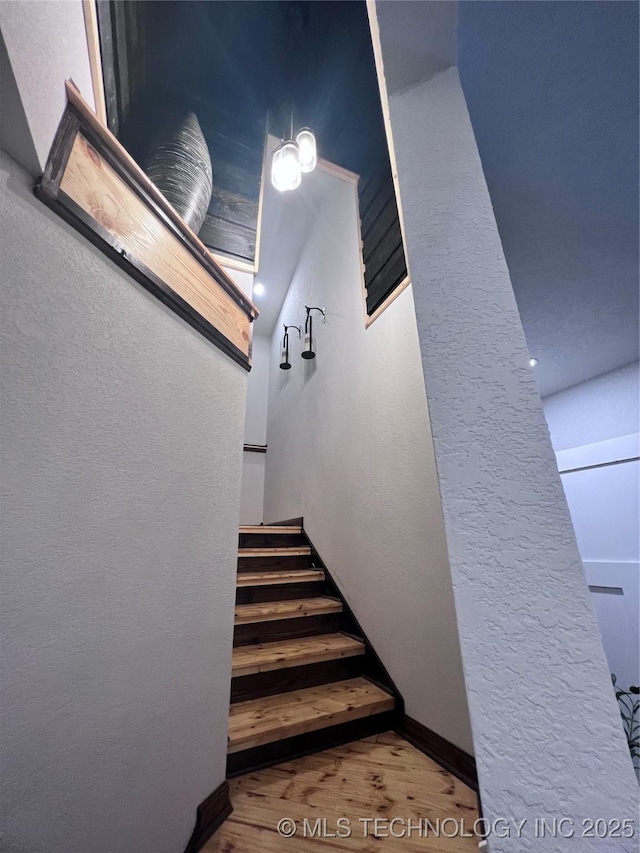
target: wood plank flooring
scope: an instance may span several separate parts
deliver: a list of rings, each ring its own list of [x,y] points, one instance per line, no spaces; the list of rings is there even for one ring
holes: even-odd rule
[[[418,821],[427,819],[434,823],[450,818],[463,823],[469,833],[478,815],[475,793],[396,734],[387,732],[233,779],[230,783],[234,812],[204,847],[202,853],[314,853],[344,851],[375,853],[382,850],[414,853],[470,853],[477,850],[477,838],[426,836],[415,828]],[[339,817],[349,819],[351,837],[303,837],[303,823],[306,818],[312,828],[318,818],[326,820],[326,830],[335,834]],[[296,820],[299,829],[293,838],[280,837],[276,828],[279,820],[286,817]],[[404,832],[404,837],[391,837],[388,822],[395,818],[401,819],[393,826],[396,836]],[[372,821],[365,826],[360,820],[379,818],[378,837]]]

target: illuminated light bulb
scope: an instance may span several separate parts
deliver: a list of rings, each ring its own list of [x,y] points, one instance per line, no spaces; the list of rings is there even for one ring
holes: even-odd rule
[[[296,141],[298,145],[301,170],[304,173],[309,173],[315,169],[317,161],[317,149],[315,136],[309,128],[302,128],[296,136]]]
[[[535,367],[538,363],[538,359],[531,357],[529,360],[530,367]]]
[[[254,286],[253,291],[254,295],[261,296],[264,292],[264,285],[261,283],[256,283]]]
[[[300,160],[300,154],[298,146],[296,142],[292,140],[287,140],[275,149],[272,156],[271,180],[274,188],[280,191],[289,191],[294,190],[300,185],[302,172]]]

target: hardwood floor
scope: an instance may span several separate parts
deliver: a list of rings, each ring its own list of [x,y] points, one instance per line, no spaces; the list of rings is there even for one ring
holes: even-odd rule
[[[232,779],[230,783],[233,814],[203,848],[204,853],[316,853],[322,850],[376,853],[381,850],[390,850],[426,853],[470,853],[477,850],[478,839],[471,837],[445,837],[464,820],[464,831],[469,834],[478,815],[475,793],[395,733],[387,732]],[[296,821],[297,833],[291,838],[282,837],[277,830],[277,824],[284,817]],[[417,827],[427,818],[434,826],[450,818],[439,838]],[[318,830],[326,837],[309,836],[319,818]],[[351,837],[332,837],[330,833],[345,833],[350,826]],[[304,820],[308,828],[304,838]]]

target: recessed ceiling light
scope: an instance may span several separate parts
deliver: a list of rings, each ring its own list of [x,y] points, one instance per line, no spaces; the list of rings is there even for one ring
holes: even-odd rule
[[[261,283],[255,283],[253,289],[254,296],[255,295],[262,295],[264,292],[264,285]]]
[[[535,367],[538,363],[538,359],[534,357],[532,357],[529,359],[529,363],[532,368]]]

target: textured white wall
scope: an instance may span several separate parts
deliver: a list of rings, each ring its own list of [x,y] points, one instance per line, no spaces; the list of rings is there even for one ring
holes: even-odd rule
[[[427,393],[485,818],[502,816],[529,820],[522,838],[490,839],[490,851],[553,851],[564,849],[637,851],[637,840],[534,838],[533,821],[536,817],[568,816],[576,821],[578,835],[582,818],[634,818],[636,813],[637,787],[563,491],[560,482],[493,213],[456,69],[451,69],[390,98],[390,112]],[[377,3],[383,55],[403,12],[399,3]]]
[[[640,464],[637,460],[640,455],[640,437],[638,433],[562,451],[556,454],[563,485],[597,616],[611,672],[616,674],[622,687],[638,683],[640,668],[639,626],[640,608]]]
[[[184,848],[194,825],[197,805],[224,779],[246,374],[33,198],[31,178],[2,154],[1,164],[2,344],[2,558],[3,717],[2,736],[4,851],[38,853],[176,853]]]
[[[640,421],[640,365],[635,363],[603,375],[543,399],[544,410],[554,448],[557,452],[638,432]]]
[[[355,190],[353,184],[325,173],[319,177],[330,187],[299,261],[272,340],[265,512],[268,522],[302,515],[308,532],[405,699],[408,714],[466,750],[472,750],[456,625],[411,290],[407,289],[367,331],[364,326]],[[317,359],[302,361],[297,337],[292,339],[292,370],[279,370],[281,322],[304,324],[304,303],[326,307],[326,326],[316,317]]]
[[[267,426],[267,412],[269,393],[269,376],[271,352],[271,342],[268,336],[254,334],[252,344],[252,369],[249,375],[247,395],[244,442],[254,444],[266,444]]]
[[[1,0],[0,5],[0,28],[41,170],[44,168],[52,141],[66,103],[64,79],[72,79],[89,105],[94,109],[94,103],[85,27],[81,0]],[[32,169],[33,159],[23,160],[19,151],[11,150],[25,168]]]
[[[252,369],[249,375],[247,396],[244,441],[249,444],[266,444],[267,418],[269,383],[270,337],[254,334],[252,348]],[[265,472],[266,460],[265,454],[244,452],[240,518],[240,524],[259,524],[263,522]]]

